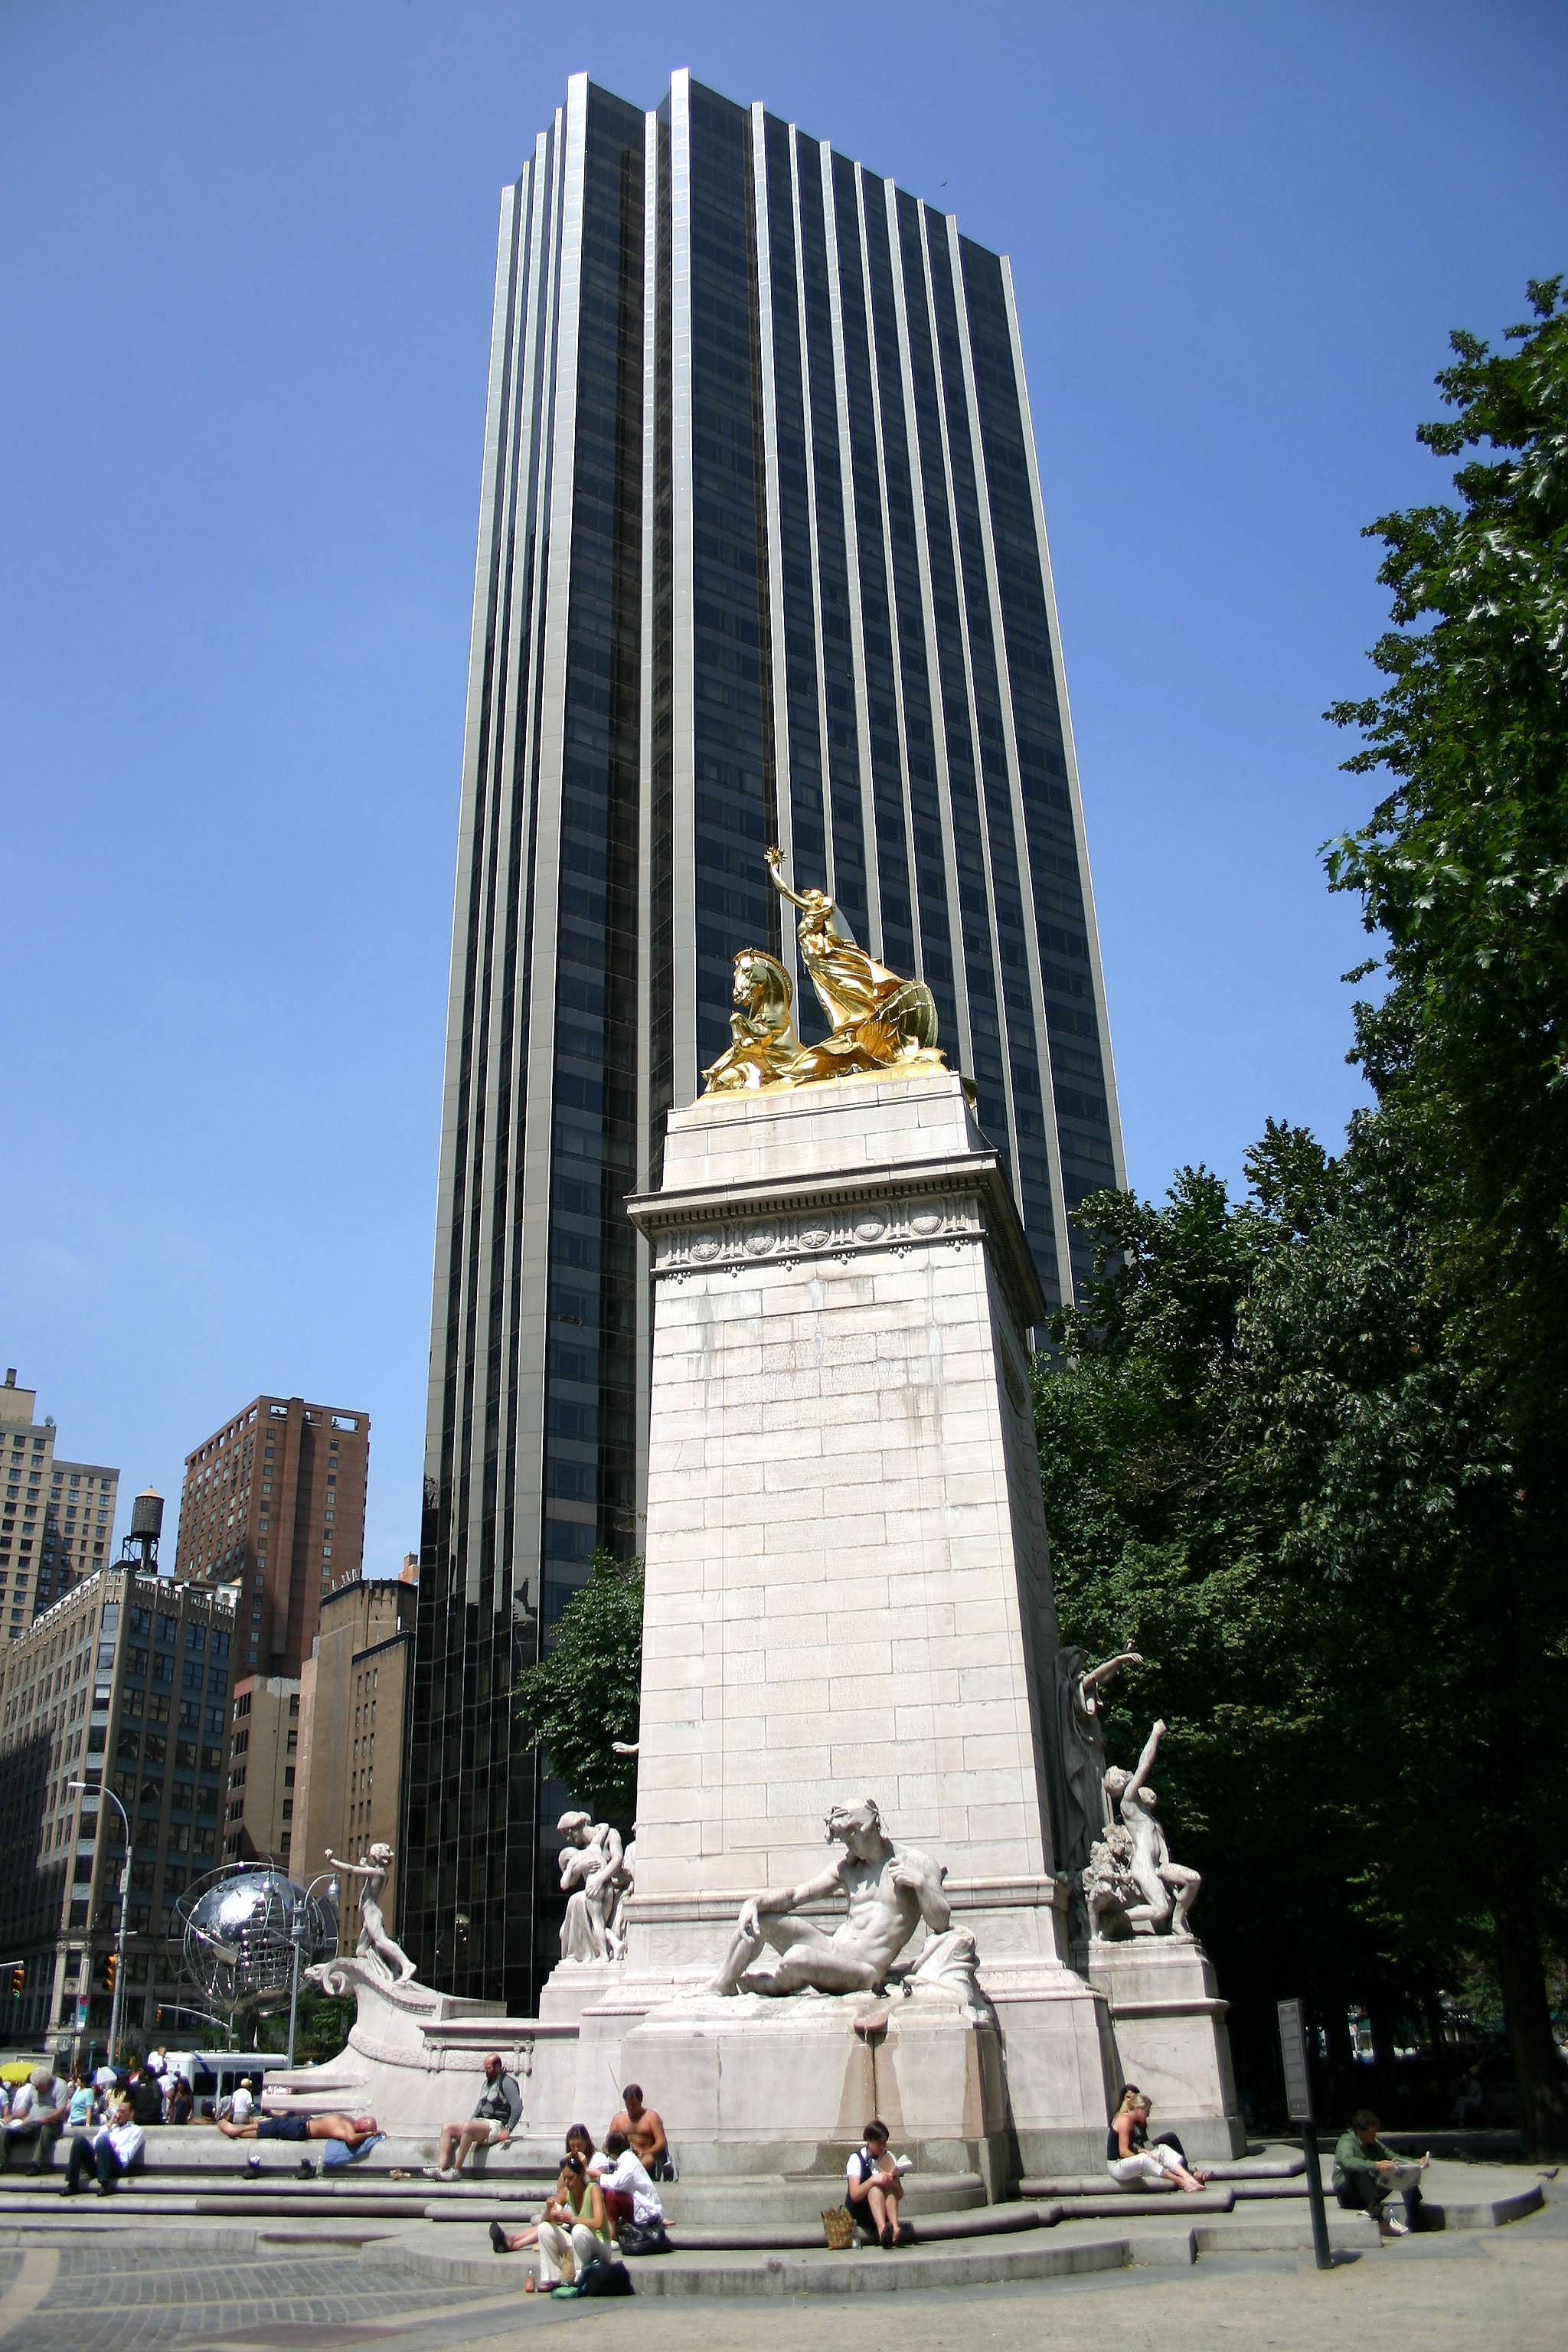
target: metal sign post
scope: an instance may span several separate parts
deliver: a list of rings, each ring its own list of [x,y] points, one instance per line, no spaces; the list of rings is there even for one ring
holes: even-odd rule
[[[1299,1999],[1278,2002],[1278,2018],[1288,2113],[1300,2126],[1316,2265],[1321,2271],[1333,2267],[1313,2110],[1303,2004]]]

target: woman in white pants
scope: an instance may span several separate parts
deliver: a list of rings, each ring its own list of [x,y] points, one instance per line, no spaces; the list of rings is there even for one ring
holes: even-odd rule
[[[608,2233],[604,2198],[597,2181],[589,2178],[580,2157],[570,2154],[564,2160],[554,2195],[548,2204],[538,2229],[541,2290],[547,2292],[580,2278],[584,2267],[595,2255],[605,2252]]]
[[[1119,2187],[1172,2182],[1188,2193],[1200,2192],[1207,2177],[1190,2170],[1175,2149],[1165,2143],[1148,2144],[1148,2123],[1152,2104],[1131,2085],[1127,2087],[1107,2132],[1107,2158],[1109,2173]]]

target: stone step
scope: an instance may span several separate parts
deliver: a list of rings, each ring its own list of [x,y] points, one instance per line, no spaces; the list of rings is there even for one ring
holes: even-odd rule
[[[1028,2177],[1017,2182],[1018,2196],[1068,2199],[1100,2198],[1110,2194],[1166,2201],[1187,2193],[1172,2184],[1140,2183],[1121,2189],[1106,2171],[1086,2175]],[[1237,2165],[1203,2167],[1213,2189],[1224,2188],[1241,2198],[1306,2196],[1304,2168],[1299,2159],[1294,2167],[1276,2166],[1247,2168]]]
[[[1129,2256],[1126,2240],[1115,2235],[1064,2242],[1049,2230],[1027,2229],[1013,2234],[884,2250],[873,2247],[835,2253],[819,2243],[814,2250],[691,2249],[639,2260],[630,2266],[638,2295],[719,2294],[757,2296],[896,2291],[917,2287],[956,2287],[1123,2268]],[[493,2284],[500,2266],[495,2256],[455,2250],[449,2231],[429,2229],[383,2241],[360,2257],[384,2279],[393,2262],[424,2277],[462,2286]]]

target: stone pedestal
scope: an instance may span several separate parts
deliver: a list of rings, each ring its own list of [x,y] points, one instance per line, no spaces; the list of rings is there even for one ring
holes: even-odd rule
[[[676,2011],[634,2029],[635,2011],[701,1984],[717,1968],[747,1892],[804,1881],[823,1867],[823,1819],[833,1804],[875,1796],[889,1836],[944,1864],[956,1922],[973,1933],[1006,2055],[1008,2127],[1025,2163],[1077,2162],[1102,2141],[1110,2049],[1103,2000],[1064,1963],[1065,1893],[1053,1874],[1052,1689],[1056,1636],[1030,1398],[1027,1330],[1045,1310],[1007,1183],[954,1075],[934,1072],[706,1099],[669,1117],[661,1191],[628,1204],[653,1254],[655,1300],[637,1870],[624,1984],[584,2013],[584,2034],[627,2035],[626,2062],[655,2032],[695,2104],[660,2080],[660,2107],[688,2149],[718,2124],[708,2058],[731,2037],[722,2031],[675,2065]],[[846,2055],[796,2000],[778,2004],[767,2038],[800,2034],[799,2064],[825,2070],[800,2095],[814,2123],[837,2112]],[[969,2053],[958,2072],[978,2084],[985,2068]],[[990,2123],[937,2136],[985,2139]]]
[[[679,2154],[683,2178],[714,2174],[837,2173],[874,2115],[888,2121],[895,2148],[911,2153],[928,2172],[977,2171],[997,2195],[1010,2169],[1000,2037],[992,2026],[963,2021],[954,2011],[907,2000],[889,2004],[864,1996],[798,1996],[787,2001],[745,1994],[732,1999],[686,1997],[647,2012],[624,2041],[621,2058],[627,2076],[659,2086],[660,2108]]]
[[[632,2079],[663,2115],[683,2172],[836,2174],[875,2112],[926,2173],[977,2172],[994,2196],[1016,2176],[1100,2169],[1116,2084],[1137,2079],[1195,2156],[1240,2147],[1220,2002],[1198,1948],[1161,1938],[1069,1955],[1055,1825],[1063,1816],[1055,1693],[1056,1635],[1029,1388],[1027,1332],[1045,1309],[1006,1181],[952,1075],[928,1071],[710,1098],[669,1117],[661,1192],[628,1204],[653,1254],[655,1300],[636,1890],[626,1906],[627,1955],[614,1964],[563,1963],[548,1980],[538,2021],[500,2020],[410,1988],[366,1988],[345,2061],[293,2087],[322,2105],[367,2104],[409,2129],[471,2112],[484,2051],[495,2045],[523,2084],[529,2137],[554,2143],[571,2120],[602,2118]],[[747,1895],[815,1880],[827,1861],[824,1816],[873,1797],[889,1839],[942,1867],[953,1926],[973,1937],[982,1994],[929,1983],[899,1997],[708,1995]],[[843,1906],[808,1906],[830,1934]]]
[[[1165,1936],[1089,1945],[1083,1955],[1084,1972],[1110,2005],[1121,2078],[1137,2084],[1153,2101],[1152,2136],[1163,2128],[1174,2130],[1193,2158],[1226,2158],[1245,2153],[1246,2135],[1238,2109],[1225,2021],[1227,2005],[1218,1996],[1214,1970],[1196,1940]]]

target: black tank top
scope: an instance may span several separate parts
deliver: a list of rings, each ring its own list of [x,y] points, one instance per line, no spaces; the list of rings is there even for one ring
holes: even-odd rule
[[[1115,2128],[1112,2125],[1107,2131],[1107,2160],[1111,2163],[1121,2159],[1122,2153]],[[1147,2134],[1142,2123],[1135,2123],[1131,2133],[1129,2153],[1140,2151],[1147,2146]]]

